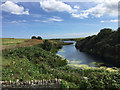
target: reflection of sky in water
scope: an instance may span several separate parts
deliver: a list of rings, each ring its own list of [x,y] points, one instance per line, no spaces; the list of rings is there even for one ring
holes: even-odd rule
[[[63,48],[59,50],[57,54],[58,54],[65,58],[69,60],[69,64],[78,64],[76,65],[85,64],[91,66],[96,66],[92,63],[95,62],[100,62],[96,59],[98,58],[95,58],[83,52],[81,52],[75,48],[75,44],[71,45],[67,45],[63,46]]]

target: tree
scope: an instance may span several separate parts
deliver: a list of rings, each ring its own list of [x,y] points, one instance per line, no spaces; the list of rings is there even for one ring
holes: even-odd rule
[[[37,39],[42,40],[42,37],[38,36]]]
[[[120,42],[120,26],[117,31],[117,40],[119,44]]]
[[[37,39],[36,36],[32,36],[31,40],[32,39]]]

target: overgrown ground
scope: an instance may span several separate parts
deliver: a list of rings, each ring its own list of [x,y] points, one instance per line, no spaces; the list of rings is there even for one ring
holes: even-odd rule
[[[11,45],[16,44],[22,43],[26,40],[29,40],[27,39],[20,39],[8,38],[4,38],[0,39],[1,41],[2,39],[2,45],[10,45],[13,44]]]
[[[7,38],[4,38],[0,39],[1,41],[2,39],[2,50],[11,49],[20,47],[33,46],[34,45],[43,43],[43,41],[41,40],[33,39],[35,40],[29,39],[21,39]]]
[[[30,47],[21,47],[7,50],[3,50],[3,62],[2,67],[3,65],[2,74],[2,78],[5,82],[5,80],[10,81],[10,80],[15,81],[17,80],[22,81],[38,80],[47,79],[56,79],[54,78],[62,79],[62,84],[61,88],[63,89],[68,88],[74,88],[89,89],[87,90],[94,89],[120,89],[120,69],[118,68],[108,68],[104,67],[98,68],[89,67],[85,65],[75,66],[70,67],[72,66],[67,65],[67,60],[62,58],[56,54],[57,49],[61,47],[57,42],[55,42],[51,43],[47,41],[42,44],[34,45]]]

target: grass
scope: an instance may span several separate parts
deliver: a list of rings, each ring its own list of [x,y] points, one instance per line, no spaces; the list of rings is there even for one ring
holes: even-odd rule
[[[51,51],[47,51],[43,49],[42,50],[41,44],[39,45],[33,45],[30,47],[20,47],[3,51],[3,58],[2,63],[3,61],[2,67],[3,65],[2,72],[2,80],[5,81],[5,80],[10,81],[10,80],[14,81],[18,80],[23,81],[37,80],[48,79],[53,79],[57,78],[58,79],[62,79],[62,83],[61,88],[65,89],[66,88],[79,88],[84,90],[88,89],[89,90],[96,89],[100,89],[104,90],[106,89],[110,89],[115,88],[113,89],[119,90],[120,88],[120,69],[118,68],[109,68],[103,67],[97,68],[89,67],[86,65],[79,65],[73,64],[73,66],[71,66],[67,65],[67,60],[62,58]],[[37,44],[35,40],[34,44]],[[29,42],[30,44],[30,41]]]
[[[25,47],[17,48],[10,50],[3,51],[3,57],[2,62],[3,60],[2,68],[3,66],[2,72],[3,80],[9,80],[7,81],[11,80],[13,81],[17,80],[17,79],[26,81],[27,80],[35,80],[40,79],[38,80],[45,79],[52,79],[50,78],[54,77],[49,74],[47,73],[49,73],[49,69],[51,68],[63,66],[67,64],[67,62],[64,58],[64,61],[61,57],[54,55],[56,54],[49,52],[51,51],[46,51],[41,48],[39,44],[38,46],[30,47]]]
[[[29,40],[27,39],[20,39],[8,38],[2,38],[2,45],[12,45],[22,43],[26,40]]]
[[[78,41],[86,38],[57,38],[55,39],[49,39],[52,40],[57,40],[70,41]]]
[[[21,39],[7,38],[2,38],[2,50],[12,49],[13,48],[24,47],[28,46],[26,47],[30,46],[34,46],[33,45],[44,43],[43,42],[42,40],[32,39]]]

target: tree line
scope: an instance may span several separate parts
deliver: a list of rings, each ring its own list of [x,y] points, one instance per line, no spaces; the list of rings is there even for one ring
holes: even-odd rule
[[[97,35],[89,36],[84,39],[81,40],[76,43],[76,48],[80,50],[80,51],[87,52],[87,53],[95,55],[103,58],[104,61],[111,62],[111,63],[117,65],[115,66],[119,66],[120,60],[120,51],[119,53],[120,49],[120,28],[116,29],[118,30],[113,30],[109,28],[105,28],[101,30],[100,31]]]

